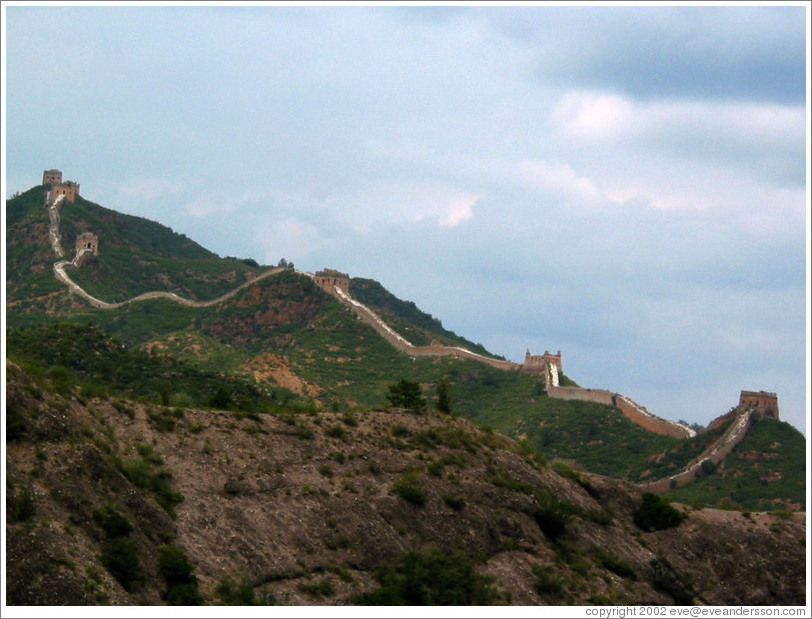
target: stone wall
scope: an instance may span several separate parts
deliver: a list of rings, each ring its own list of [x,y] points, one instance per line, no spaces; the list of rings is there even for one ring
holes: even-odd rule
[[[693,431],[685,426],[653,415],[644,408],[625,396],[603,389],[588,389],[577,387],[555,387],[551,386],[547,389],[548,397],[569,400],[582,400],[617,407],[623,415],[631,421],[652,432],[676,438],[685,438],[695,435]]]
[[[751,415],[748,410],[740,413],[722,437],[710,446],[694,460],[680,473],[670,477],[639,485],[643,490],[660,493],[689,483],[702,475],[703,462],[708,461],[716,465],[720,463],[730,454],[746,435],[751,423]]]

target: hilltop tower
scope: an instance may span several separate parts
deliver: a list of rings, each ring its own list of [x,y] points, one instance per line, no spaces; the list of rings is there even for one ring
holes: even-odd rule
[[[334,287],[336,287],[346,294],[349,295],[349,275],[333,269],[324,269],[315,273],[314,279],[317,285],[329,294],[333,294]]]
[[[749,410],[755,412],[759,418],[779,419],[779,412],[777,394],[772,392],[761,391],[755,392],[742,390],[740,396],[740,401],[738,407],[739,411]]]
[[[62,172],[55,169],[45,170],[43,173],[43,177],[42,184],[45,185],[62,184]]]
[[[75,248],[77,252],[83,250],[90,250],[94,255],[98,255],[98,236],[91,232],[82,232],[77,236]]]
[[[527,373],[536,374],[540,374],[544,376],[546,387],[559,386],[559,380],[562,373],[561,351],[560,350],[555,354],[551,354],[548,350],[542,355],[533,355],[527,349],[524,362],[521,365],[521,370]]]
[[[79,184],[72,181],[63,181],[63,176],[61,170],[52,169],[43,171],[43,184],[49,187],[46,197],[46,202],[53,202],[60,196],[64,196],[64,200],[70,202],[74,202],[79,193],[80,188]]]

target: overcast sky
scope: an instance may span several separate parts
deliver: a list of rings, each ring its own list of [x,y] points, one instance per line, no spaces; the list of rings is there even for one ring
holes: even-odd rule
[[[5,6],[5,196],[41,183],[42,170],[54,167],[81,184],[82,196],[109,208],[159,221],[223,256],[249,257],[273,266],[283,257],[306,272],[328,267],[380,281],[389,290],[442,320],[446,327],[516,362],[531,352],[562,351],[564,372],[583,386],[618,390],[662,417],[706,424],[738,403],[740,389],[777,391],[782,418],[806,432],[807,326],[807,6],[503,6],[486,7],[256,6],[235,7]]]

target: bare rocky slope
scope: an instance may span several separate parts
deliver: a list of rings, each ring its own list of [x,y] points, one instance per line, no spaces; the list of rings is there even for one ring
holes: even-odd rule
[[[161,604],[178,600],[178,571],[205,603],[351,604],[380,587],[381,567],[412,553],[463,557],[489,580],[487,601],[496,604],[805,604],[805,514],[732,512],[676,506],[686,517],[677,526],[649,532],[634,523],[644,496],[633,485],[576,471],[545,459],[528,447],[457,417],[396,409],[332,413],[243,414],[210,410],[169,408],[114,399],[89,398],[65,386],[57,393],[46,378],[30,374],[7,360],[7,604],[16,605]],[[188,560],[189,570],[167,568],[167,548]]]

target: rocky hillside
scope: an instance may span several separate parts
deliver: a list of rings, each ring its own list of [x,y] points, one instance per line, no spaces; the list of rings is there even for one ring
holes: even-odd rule
[[[673,506],[624,482],[578,472],[542,456],[529,447],[457,417],[398,409],[334,412],[280,411],[274,415],[160,406],[110,398],[96,398],[71,387],[7,362],[8,443],[7,448],[7,603],[12,604],[261,604],[316,605],[420,603],[491,604],[803,604],[805,595],[805,526],[803,513],[742,513]]]

